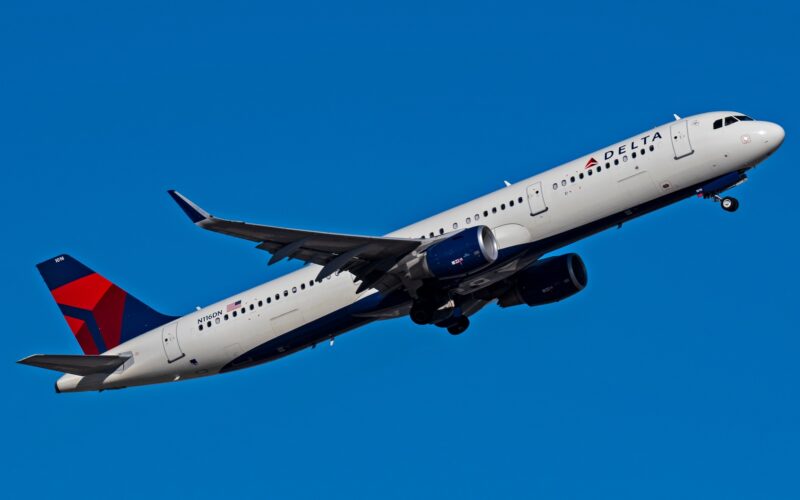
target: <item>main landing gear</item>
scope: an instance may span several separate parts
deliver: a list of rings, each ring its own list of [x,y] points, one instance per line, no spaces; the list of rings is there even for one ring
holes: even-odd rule
[[[722,209],[728,212],[735,212],[739,207],[739,202],[736,198],[730,197],[720,197],[719,195],[715,195],[714,198],[715,200],[720,202]]]
[[[461,315],[459,308],[452,307],[446,308],[435,308],[429,304],[423,303],[417,303],[410,309],[410,317],[413,322],[420,325],[433,324],[442,328],[446,328],[449,333],[453,335],[458,335],[467,330],[470,324],[468,317]]]
[[[434,314],[434,309],[421,305],[415,304],[410,311],[410,317],[413,322],[418,325],[422,325],[429,324],[432,322]]]
[[[467,330],[470,324],[469,318],[465,316],[461,316],[456,319],[455,323],[447,327],[447,331],[452,335],[458,335],[462,333]]]

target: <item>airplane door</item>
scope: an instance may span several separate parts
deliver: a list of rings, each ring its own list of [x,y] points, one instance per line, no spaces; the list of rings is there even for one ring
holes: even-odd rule
[[[540,214],[548,210],[544,200],[541,182],[538,182],[527,187],[527,194],[530,210],[532,216]]]
[[[688,120],[682,120],[671,125],[670,130],[672,144],[674,152],[674,159],[679,159],[692,154],[694,152],[690,142],[688,130]]]
[[[162,332],[162,343],[168,362],[171,363],[185,356],[180,347],[177,336],[177,320],[163,327]]]

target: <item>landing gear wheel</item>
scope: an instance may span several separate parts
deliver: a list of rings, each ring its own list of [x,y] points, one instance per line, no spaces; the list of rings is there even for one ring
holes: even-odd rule
[[[722,209],[728,212],[734,212],[739,208],[739,203],[737,199],[732,197],[723,197],[720,202]]]
[[[448,327],[447,330],[451,335],[458,335],[466,331],[470,324],[469,318],[463,316],[458,319],[457,323]]]
[[[423,306],[418,306],[416,305],[411,308],[410,315],[411,320],[415,323],[419,325],[423,325],[430,324],[433,319],[433,311]]]

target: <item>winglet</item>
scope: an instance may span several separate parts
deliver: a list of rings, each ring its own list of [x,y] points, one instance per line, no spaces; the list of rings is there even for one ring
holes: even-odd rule
[[[174,199],[179,206],[195,224],[212,217],[211,215],[182,195],[174,190],[168,190],[168,194]]]

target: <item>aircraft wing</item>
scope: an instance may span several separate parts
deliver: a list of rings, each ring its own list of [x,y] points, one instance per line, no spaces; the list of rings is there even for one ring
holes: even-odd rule
[[[254,224],[215,217],[204,210],[176,191],[170,189],[169,194],[192,221],[201,228],[259,243],[256,247],[272,254],[269,264],[273,264],[285,258],[296,259],[323,266],[316,278],[318,282],[336,272],[349,271],[362,282],[359,291],[369,288],[376,288],[383,291],[401,284],[399,276],[392,276],[387,272],[404,258],[423,244],[421,239],[373,237],[301,230]]]

